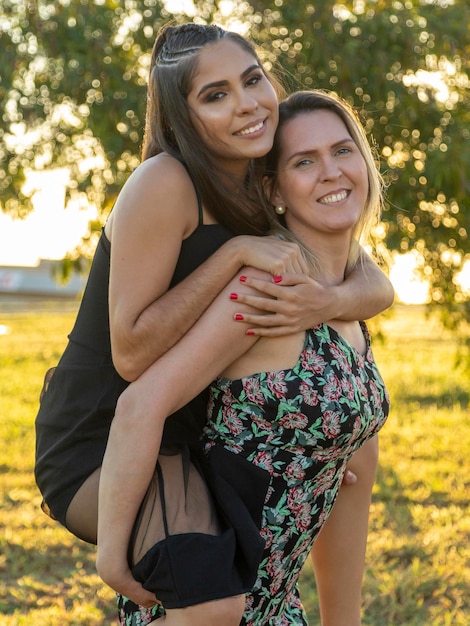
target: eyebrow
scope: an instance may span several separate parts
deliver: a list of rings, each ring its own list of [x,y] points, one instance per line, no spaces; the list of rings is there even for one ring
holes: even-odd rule
[[[197,95],[198,98],[204,93],[208,90],[218,87],[222,87],[227,85],[229,81],[225,80],[220,80],[222,81],[217,81],[209,83],[203,86],[200,90]],[[261,69],[259,64],[255,63],[242,72],[240,79],[242,80],[253,71],[257,69]]]
[[[317,153],[319,151],[316,149],[306,149],[308,150],[299,151],[294,153],[286,159],[286,163],[289,163],[291,160]],[[329,147],[333,149],[337,147],[346,143],[352,144],[356,145],[354,139],[349,136],[336,142]]]

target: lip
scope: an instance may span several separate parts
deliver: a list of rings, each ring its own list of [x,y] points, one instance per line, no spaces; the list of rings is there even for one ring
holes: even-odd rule
[[[247,124],[242,128],[232,134],[237,137],[250,138],[257,137],[264,133],[266,126],[266,119],[257,120]],[[251,130],[249,129],[254,129],[253,132],[247,132]]]
[[[336,190],[323,195],[316,201],[325,206],[339,204],[344,201],[350,196],[351,190],[346,189],[342,189]]]

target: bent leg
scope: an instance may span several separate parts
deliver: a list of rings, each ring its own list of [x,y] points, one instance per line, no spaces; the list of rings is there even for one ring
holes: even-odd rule
[[[98,496],[101,468],[98,468],[82,485],[73,498],[67,510],[66,519],[66,525],[69,531],[81,539],[93,544],[97,543],[98,498]]]
[[[322,626],[361,626],[361,594],[368,530],[368,523],[372,489],[374,483],[378,459],[378,439],[376,435],[363,445],[353,456],[347,467],[357,475],[357,482],[352,485],[342,486],[330,515],[313,546],[311,553],[318,591]]]
[[[186,453],[165,454],[161,452],[155,474],[148,489],[133,530],[130,554],[133,575],[164,604],[166,616],[159,618],[159,623],[171,626],[238,626],[242,618],[245,606],[245,598],[237,578],[234,574],[234,536],[223,529],[204,479]]]

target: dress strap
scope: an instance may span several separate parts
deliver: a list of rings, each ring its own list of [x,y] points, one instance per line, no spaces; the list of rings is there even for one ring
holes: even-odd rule
[[[196,186],[189,170],[186,164],[186,163],[181,160],[180,161],[181,163],[185,168],[193,184],[194,189],[196,194],[198,209],[198,226],[204,225],[203,224],[203,212],[201,199],[198,190]]]

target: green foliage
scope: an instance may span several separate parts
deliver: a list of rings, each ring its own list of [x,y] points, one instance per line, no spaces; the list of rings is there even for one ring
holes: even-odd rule
[[[430,281],[432,301],[447,327],[457,330],[470,321],[468,297],[454,278],[470,257],[468,235],[470,228],[470,6],[467,0],[412,0],[388,2],[381,0],[316,1],[258,0],[233,4],[233,14],[224,17],[220,0],[196,0],[196,20],[232,23],[237,19],[248,24],[247,33],[264,48],[270,62],[280,61],[291,87],[316,87],[335,90],[361,110],[366,126],[379,150],[383,171],[390,184],[384,220],[384,234],[388,248],[401,252],[416,249],[424,276]],[[104,212],[108,211],[124,181],[137,164],[144,126],[145,90],[150,50],[159,27],[168,20],[183,21],[183,15],[170,15],[162,0],[43,0],[4,0],[0,7],[0,110],[3,122],[0,132],[0,191],[2,208],[20,215],[29,209],[29,190],[23,186],[28,169],[67,168],[71,170],[68,198],[83,194]]]
[[[469,320],[468,298],[453,278],[469,258],[470,208],[470,33],[470,5],[464,0],[457,0],[453,3],[434,1],[385,2],[380,0],[336,3],[329,0],[314,2],[293,3],[282,0],[254,0],[251,33],[282,65],[291,76],[295,87],[331,89],[348,99],[362,114],[371,137],[379,149],[383,172],[390,185],[384,219],[387,247],[402,253],[414,249],[419,253],[423,273],[430,282],[433,302],[444,312],[443,320],[451,329]]]
[[[466,375],[453,369],[454,338],[414,307],[398,307],[380,321],[385,343],[375,343],[374,352],[391,394],[392,412],[380,436],[380,466],[374,491],[363,598],[364,626],[467,626],[470,609],[470,520],[468,461],[470,454],[470,434],[468,413],[470,394]],[[94,570],[94,548],[73,538],[69,533],[48,519],[39,508],[41,499],[33,480],[34,442],[34,416],[45,370],[57,362],[73,322],[73,313],[40,312],[35,314],[5,313],[0,312],[0,440],[0,606],[1,626],[106,626],[116,621],[114,594],[101,583]],[[313,626],[319,626],[318,605],[311,566],[308,562],[302,575],[302,597]]]

